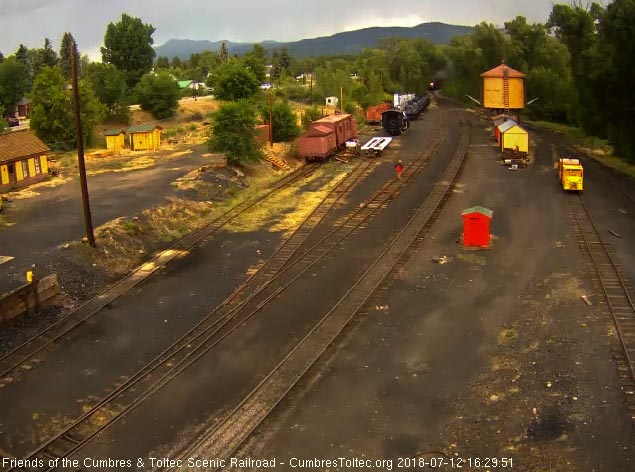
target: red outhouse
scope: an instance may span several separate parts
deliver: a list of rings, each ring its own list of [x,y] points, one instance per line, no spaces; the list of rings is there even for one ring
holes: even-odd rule
[[[464,225],[463,238],[463,245],[466,247],[489,247],[490,243],[490,225],[493,215],[493,211],[480,206],[476,206],[462,211],[462,216]]]

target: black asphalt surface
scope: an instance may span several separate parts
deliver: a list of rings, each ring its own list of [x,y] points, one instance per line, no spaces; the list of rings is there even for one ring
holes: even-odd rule
[[[6,206],[6,219],[17,224],[0,230],[0,255],[15,257],[11,262],[0,265],[0,292],[7,291],[23,283],[25,269],[34,263],[41,267],[47,267],[48,253],[60,245],[70,241],[81,240],[85,233],[79,180],[77,178],[56,187],[38,189],[39,195],[23,200],[16,200]],[[207,152],[203,145],[192,146],[193,154],[172,158],[159,158],[157,167],[125,172],[99,174],[88,178],[92,217],[94,227],[121,216],[134,215],[149,207],[162,203],[167,196],[174,195],[176,188],[170,184],[180,177],[206,163],[201,154]]]
[[[79,456],[118,457],[136,457],[145,455],[160,448],[171,448],[182,434],[207,422],[235,404],[315,323],[337,300],[374,259],[397,229],[417,207],[445,169],[447,161],[458,144],[456,139],[457,131],[454,117],[450,130],[438,152],[420,175],[406,187],[398,199],[369,223],[367,228],[350,237],[342,246],[341,250],[318,265],[309,277],[302,278],[233,335],[221,343],[185,372],[100,436],[99,441],[81,451]],[[404,138],[399,156],[405,161],[425,148],[439,124],[430,119],[417,123],[410,134]],[[387,156],[368,179],[380,186],[393,176],[393,164]],[[61,404],[49,409],[50,402],[44,398],[37,399],[32,397],[27,403],[31,406],[40,404],[52,414]],[[367,188],[353,192],[347,205],[352,209]],[[21,416],[12,420],[13,425],[28,420],[26,409]],[[20,383],[15,386],[15,396],[25,393]],[[73,371],[81,371],[85,369],[83,364],[73,366]],[[117,378],[113,372],[109,377],[110,383]],[[112,370],[112,361],[106,361]],[[179,285],[184,280],[179,276]]]
[[[484,421],[480,415],[491,392],[475,389],[500,347],[500,332],[524,320],[543,319],[558,327],[553,342],[530,333],[538,344],[535,355],[548,356],[544,365],[520,368],[521,396],[543,392],[545,381],[556,379],[556,388],[579,392],[582,415],[554,395],[542,394],[544,404],[566,419],[566,439],[556,438],[572,462],[589,470],[632,471],[631,428],[625,412],[602,314],[595,308],[578,302],[545,302],[558,297],[559,283],[568,273],[580,281],[579,292],[594,293],[569,222],[567,199],[555,179],[548,138],[538,137],[537,161],[527,170],[512,173],[499,165],[484,123],[472,116],[472,146],[457,189],[422,248],[398,274],[390,290],[373,299],[371,314],[357,318],[338,341],[265,422],[237,456],[280,459],[346,457],[406,457],[447,448],[450,438],[465,425],[484,425],[468,436],[472,444],[456,439],[463,453],[484,457],[498,454],[490,426],[519,422],[521,434],[532,424],[531,408],[517,412],[500,410]],[[372,262],[421,203],[439,179],[458,143],[460,113],[449,111],[449,131],[429,163],[385,209],[271,303],[181,374],[74,456],[123,459],[171,456],[237,404],[337,301]],[[225,298],[244,278],[248,268],[267,258],[281,241],[281,235],[263,231],[255,233],[223,234],[126,295],[80,329],[21,380],[0,390],[0,450],[20,456],[61,428],[125,376],[135,372]],[[349,195],[347,203],[328,216],[306,245],[328,232],[337,218],[357,207],[371,193],[393,177],[393,161],[398,157],[406,163],[430,144],[445,107],[428,111],[377,163],[372,173]],[[603,220],[607,206],[623,210],[620,226],[610,227],[623,235],[623,246],[616,245],[619,257],[632,257],[634,226],[628,203],[610,192],[614,181],[586,171],[588,204],[601,224],[616,224],[614,219]],[[460,210],[478,204],[494,209],[492,251],[462,252],[456,242],[461,231]],[[431,258],[446,254],[452,258],[448,265],[431,264]],[[595,320],[588,328],[578,330],[580,318]],[[538,450],[559,444],[555,440],[537,445]],[[518,470],[540,470],[524,465]]]
[[[512,457],[517,470],[535,471],[552,470],[631,471],[635,463],[632,432],[606,332],[607,316],[581,303],[578,295],[594,293],[569,220],[567,197],[558,186],[551,160],[550,143],[538,137],[537,162],[525,171],[510,172],[496,162],[497,153],[481,121],[473,133],[471,150],[456,192],[427,238],[427,243],[396,277],[390,290],[372,300],[369,316],[357,320],[265,422],[234,457],[275,458],[286,464],[277,470],[294,470],[288,465],[291,458],[376,458],[449,457],[447,453],[463,458]],[[500,333],[518,323],[530,326],[534,319],[538,325],[553,325],[553,339],[531,332],[518,331],[519,338],[526,337],[528,363],[519,366],[517,378],[503,383],[506,390],[500,391],[489,378],[504,377],[507,371],[488,373],[492,360],[497,358]],[[497,237],[491,251],[462,251],[456,243],[461,231],[461,210],[479,204],[494,210],[492,233]],[[534,423],[532,407],[538,407],[537,415],[553,414],[564,426],[555,436],[511,447],[515,438],[524,436]],[[602,197],[613,208],[611,182],[587,171],[589,200]],[[557,303],[560,281],[577,276],[583,285],[567,303]],[[514,412],[487,402],[494,393],[502,399],[514,395],[513,385],[524,408]],[[561,464],[542,459],[542,451],[556,446]],[[444,254],[450,257],[448,265],[435,265],[431,260]],[[510,447],[505,453],[497,448],[497,443]],[[544,386],[548,381],[554,382],[553,392]]]

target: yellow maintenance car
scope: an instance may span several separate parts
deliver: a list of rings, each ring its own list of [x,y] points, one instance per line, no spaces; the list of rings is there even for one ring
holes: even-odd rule
[[[579,191],[583,191],[583,185],[584,171],[579,159],[564,158],[560,158],[558,167],[559,171],[559,179],[564,190]]]

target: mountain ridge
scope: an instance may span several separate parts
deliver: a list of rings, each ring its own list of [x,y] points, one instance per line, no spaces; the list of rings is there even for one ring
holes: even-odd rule
[[[306,57],[326,55],[358,54],[362,49],[375,47],[381,39],[392,37],[415,39],[420,38],[429,40],[432,44],[448,44],[453,37],[469,34],[473,31],[473,27],[469,26],[454,25],[438,22],[428,22],[411,27],[371,27],[355,30],[336,33],[332,35],[305,39],[289,42],[281,42],[269,40],[258,43],[268,51],[285,47],[296,57]],[[188,59],[191,54],[209,50],[216,51],[220,49],[222,43],[225,42],[229,53],[233,54],[242,55],[252,49],[254,43],[246,43],[242,42],[181,39],[171,39],[160,45],[155,47],[157,57]]]

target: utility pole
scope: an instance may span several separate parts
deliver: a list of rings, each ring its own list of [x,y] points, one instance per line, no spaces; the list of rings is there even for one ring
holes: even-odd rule
[[[272,118],[273,114],[273,92],[270,92],[269,97],[269,137],[270,147],[273,147],[273,122]]]
[[[93,229],[89,198],[84,155],[83,138],[80,114],[79,93],[78,85],[77,62],[76,58],[77,50],[75,40],[71,45],[71,64],[72,86],[74,102],[74,107],[75,129],[79,170],[80,174],[80,179],[84,217],[85,222],[86,236],[89,243],[92,247],[96,246]]]
[[[340,112],[343,112],[343,104],[344,106],[343,99],[343,87],[340,87]]]

